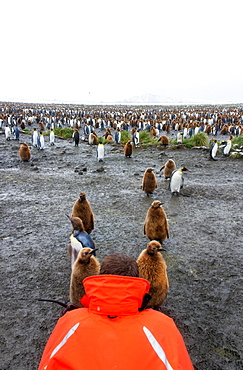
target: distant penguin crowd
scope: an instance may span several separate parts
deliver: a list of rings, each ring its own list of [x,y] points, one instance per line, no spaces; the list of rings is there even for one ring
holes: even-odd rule
[[[0,103],[0,128],[8,146],[13,139],[19,141],[18,148],[19,161],[30,162],[37,151],[41,157],[46,150],[52,151],[55,146],[59,130],[67,127],[72,133],[69,143],[74,147],[73,151],[77,152],[81,151],[81,146],[86,145],[89,151],[94,151],[94,162],[105,164],[109,151],[109,145],[114,147],[123,159],[123,163],[132,163],[143,146],[143,136],[149,137],[150,142],[167,152],[174,144],[178,148],[182,147],[185,140],[189,139],[198,134],[203,133],[211,140],[211,146],[208,150],[208,160],[217,161],[221,152],[221,159],[227,161],[234,147],[234,139],[243,134],[243,116],[241,107],[221,107],[215,110],[213,108],[195,107],[167,108],[129,108],[95,107],[90,108],[82,106],[29,105]],[[169,222],[162,202],[157,197],[159,183],[156,177],[156,172],[148,159],[148,163],[143,169],[140,181],[141,198],[148,203],[151,197],[151,203],[147,208],[141,233],[147,240],[142,251],[137,258],[140,277],[148,280],[150,284],[149,299],[145,308],[160,309],[169,293],[169,278],[167,274],[166,255],[163,246],[170,237]],[[69,294],[70,302],[77,306],[82,307],[81,299],[85,296],[83,281],[87,276],[100,274],[100,263],[97,256],[100,248],[95,241],[95,216],[90,203],[83,190],[74,201],[66,219],[70,227],[70,232],[67,236],[68,251],[71,267]],[[180,201],[175,198],[184,195],[185,174],[191,172],[186,163],[176,163],[171,157],[162,165],[157,173],[162,173],[174,202]],[[225,139],[217,140],[219,134],[224,135]],[[19,142],[23,137],[31,139]],[[214,166],[218,163],[210,162]],[[31,133],[28,137],[26,132]]]

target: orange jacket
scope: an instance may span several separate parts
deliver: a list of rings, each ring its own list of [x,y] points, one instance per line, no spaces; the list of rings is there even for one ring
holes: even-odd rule
[[[108,275],[99,275],[86,278],[83,282],[89,303],[89,308],[81,308],[68,312],[60,318],[50,337],[46,346],[38,370],[55,370],[59,369],[76,370],[149,370],[192,370],[193,367],[181,335],[172,319],[157,311],[149,309],[139,312],[137,308],[141,307],[143,295],[149,291],[149,284],[145,279],[122,276]]]

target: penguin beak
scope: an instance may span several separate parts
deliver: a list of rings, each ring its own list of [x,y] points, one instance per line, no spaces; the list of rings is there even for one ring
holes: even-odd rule
[[[66,214],[66,215],[70,221],[70,216]]]
[[[99,249],[97,248],[94,249],[90,252],[88,253],[92,255],[94,253]]]
[[[166,253],[167,250],[163,248],[157,250],[160,251],[165,251]]]

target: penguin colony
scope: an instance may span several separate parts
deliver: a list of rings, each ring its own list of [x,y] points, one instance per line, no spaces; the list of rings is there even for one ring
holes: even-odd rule
[[[147,306],[157,308],[165,301],[169,286],[166,270],[166,264],[161,254],[161,244],[169,235],[168,221],[164,210],[160,201],[154,201],[148,210],[144,224],[144,233],[150,241],[145,249],[138,258],[137,262],[139,266],[140,276],[149,280],[151,286],[150,293],[152,297]],[[99,263],[95,256],[96,247],[95,243],[89,248],[89,242],[94,243],[88,235],[94,230],[94,215],[84,193],[80,193],[80,197],[74,204],[70,220],[73,226],[73,230],[70,239],[71,245],[74,246],[73,253],[70,257],[72,262],[72,271],[70,285],[70,300],[80,306],[79,300],[84,294],[82,282],[85,277],[99,273]],[[224,126],[221,121],[214,125],[195,122],[192,127],[188,122],[183,122],[184,118],[166,120],[163,124],[163,130],[168,132],[172,129],[178,131],[177,138],[178,143],[187,138],[199,132],[216,135],[218,131],[226,135],[230,133],[237,136],[243,133],[243,126],[236,121],[233,125],[225,123],[227,117],[223,117]],[[139,128],[134,130],[132,142],[128,141],[123,148],[125,157],[131,158],[134,147],[139,145],[139,130],[148,130],[151,136],[166,147],[170,144],[167,136],[163,135],[159,137],[160,123],[155,120],[147,120],[145,127],[139,119],[133,121]],[[183,173],[189,171],[184,166],[177,169],[173,160],[169,160],[160,168],[164,170],[164,179],[170,179],[170,189],[172,194],[179,194],[184,182]],[[84,135],[90,145],[97,145],[97,153],[98,161],[104,161],[104,145],[98,143],[97,136],[93,130],[93,126],[105,129],[106,123],[104,119],[88,118],[84,126]],[[148,168],[144,174],[142,189],[148,196],[156,189],[157,183],[152,168]],[[232,134],[229,140],[223,141],[220,146],[215,139],[210,150],[210,158],[216,160],[217,149],[221,148],[224,156],[229,156],[232,146]],[[127,129],[133,120],[120,124],[118,119],[114,120],[109,116],[110,127],[117,130],[114,141],[119,145],[121,141],[121,127]],[[44,150],[44,137],[35,127],[32,138],[32,146]],[[76,147],[79,143],[79,137],[80,121],[69,117],[70,126],[75,130],[73,138]],[[25,143],[19,147],[19,155],[22,161],[28,161],[31,157],[29,146]],[[5,124],[5,140],[11,140],[11,132],[9,125]],[[108,127],[104,138],[109,141],[113,140],[111,131]],[[50,145],[54,145],[54,134],[52,128],[50,134]],[[45,131],[44,122],[38,122],[39,130]],[[28,120],[19,122],[22,129],[28,124]],[[150,174],[154,175],[146,183],[146,177]]]

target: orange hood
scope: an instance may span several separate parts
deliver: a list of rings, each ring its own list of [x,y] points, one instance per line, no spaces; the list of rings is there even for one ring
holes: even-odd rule
[[[83,284],[86,292],[86,294],[81,300],[81,302],[84,307],[88,307],[94,313],[102,315],[107,315],[111,316],[136,314],[141,306],[145,294],[149,292],[150,286],[149,282],[146,279],[125,276],[111,275],[97,275],[95,276],[90,276],[83,280]]]

